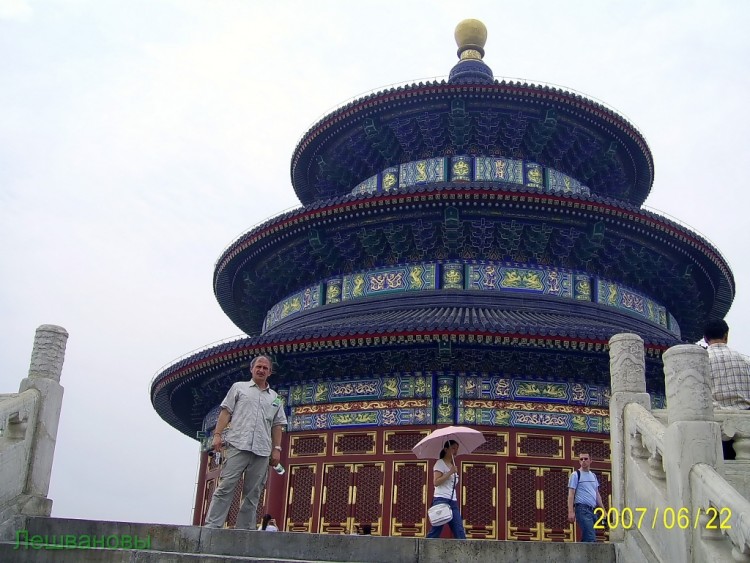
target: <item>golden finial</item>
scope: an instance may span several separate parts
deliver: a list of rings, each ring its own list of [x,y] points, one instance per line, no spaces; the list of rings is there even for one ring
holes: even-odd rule
[[[484,55],[484,48],[487,38],[487,30],[485,25],[480,21],[476,19],[465,19],[457,24],[454,34],[455,39],[458,46],[458,55],[461,60],[468,59],[477,59],[481,60]]]

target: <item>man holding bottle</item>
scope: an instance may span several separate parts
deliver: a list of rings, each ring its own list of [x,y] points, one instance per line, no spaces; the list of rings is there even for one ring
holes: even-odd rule
[[[281,443],[283,428],[287,422],[281,399],[268,385],[267,380],[273,371],[270,358],[258,355],[250,364],[251,380],[233,384],[221,405],[221,410],[214,432],[212,446],[215,451],[221,451],[226,444],[225,462],[220,475],[219,484],[213,495],[205,523],[206,528],[223,528],[233,499],[236,483],[244,472],[243,496],[244,500],[237,516],[235,528],[256,530],[257,505],[266,481],[269,465],[278,466],[281,456]]]

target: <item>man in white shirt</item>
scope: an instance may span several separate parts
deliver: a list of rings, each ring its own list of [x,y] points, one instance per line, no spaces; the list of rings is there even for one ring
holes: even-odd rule
[[[220,475],[219,484],[213,494],[205,523],[205,527],[216,528],[223,527],[233,499],[236,484],[244,472],[243,494],[244,500],[237,516],[235,528],[256,530],[257,505],[266,481],[269,464],[274,466],[280,463],[282,432],[287,421],[281,399],[268,385],[267,380],[272,372],[271,359],[264,356],[254,358],[250,366],[252,380],[234,383],[221,405],[221,409],[215,429],[212,443],[214,451],[221,452],[226,444],[225,462]]]

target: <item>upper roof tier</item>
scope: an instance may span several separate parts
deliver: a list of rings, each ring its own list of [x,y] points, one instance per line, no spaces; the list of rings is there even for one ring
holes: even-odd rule
[[[653,158],[646,141],[637,129],[618,113],[579,94],[544,85],[495,80],[492,71],[483,61],[486,30],[478,20],[465,20],[456,28],[459,62],[452,68],[448,81],[411,84],[378,92],[358,99],[330,113],[310,128],[296,147],[291,161],[291,176],[295,191],[304,205],[350,193],[355,186],[393,166],[422,159],[449,156],[498,156],[534,162],[572,177],[597,194],[640,206],[649,194],[654,176]]]

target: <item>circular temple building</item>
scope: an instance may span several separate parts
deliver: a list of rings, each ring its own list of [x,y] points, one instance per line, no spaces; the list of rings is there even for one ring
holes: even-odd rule
[[[465,20],[455,29],[459,60],[447,80],[394,87],[353,101],[324,117],[305,133],[292,155],[290,179],[302,206],[253,228],[232,243],[215,264],[214,291],[221,308],[247,336],[205,349],[160,371],[151,384],[152,405],[166,422],[202,444],[194,523],[202,524],[220,470],[205,451],[223,398],[233,381],[249,379],[249,361],[258,354],[270,355],[275,364],[271,385],[284,399],[289,422],[283,445],[284,476],[271,472],[258,514],[273,513],[283,530],[339,534],[356,525],[371,524],[375,535],[424,536],[429,528],[426,512],[432,497],[432,462],[416,459],[410,448],[439,425],[459,424],[481,429],[487,441],[477,452],[461,458],[460,504],[469,538],[573,541],[574,527],[567,522],[566,487],[580,450],[592,453],[605,500],[609,493],[609,338],[620,332],[638,333],[645,341],[647,381],[657,407],[664,403],[662,352],[681,341],[698,341],[705,319],[725,316],[734,296],[734,276],[718,250],[690,229],[641,207],[654,181],[653,157],[642,134],[618,113],[579,94],[543,85],[496,80],[483,58],[487,29],[477,20]]]

